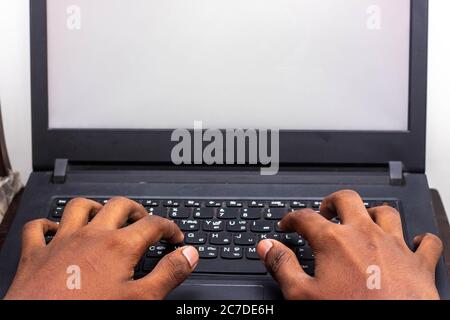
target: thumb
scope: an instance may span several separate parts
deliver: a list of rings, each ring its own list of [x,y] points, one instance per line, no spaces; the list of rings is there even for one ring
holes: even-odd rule
[[[272,240],[262,240],[257,247],[257,251],[261,259],[265,264],[268,270],[279,284],[285,298],[289,300],[294,300],[307,299],[311,297],[312,284],[313,278],[306,274],[300,265],[293,251],[278,241]]]
[[[143,278],[134,282],[138,288],[142,299],[149,299],[162,300],[173,290],[188,278],[197,265],[199,260],[199,256],[197,250],[191,246],[186,246],[175,251],[167,255],[161,260],[150,274]]]

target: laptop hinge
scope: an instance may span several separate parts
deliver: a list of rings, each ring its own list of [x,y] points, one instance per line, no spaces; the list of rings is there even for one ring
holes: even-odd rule
[[[55,161],[52,180],[54,184],[62,184],[65,182],[68,169],[68,159],[56,159]]]
[[[393,161],[389,162],[390,182],[391,185],[396,186],[403,185],[404,183],[404,166],[402,162],[396,161]]]

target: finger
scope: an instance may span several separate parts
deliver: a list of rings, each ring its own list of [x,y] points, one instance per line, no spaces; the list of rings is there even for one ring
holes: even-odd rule
[[[23,227],[22,236],[22,255],[27,255],[33,251],[38,248],[42,248],[46,246],[45,235],[50,232],[56,233],[58,229],[58,224],[49,220],[45,219],[40,219],[29,222]]]
[[[365,219],[369,220],[369,216],[362,199],[359,194],[354,191],[348,190],[345,190],[334,193],[325,199],[324,200],[321,205],[320,212],[325,218],[331,219],[335,217],[339,217],[343,224],[347,223],[351,223],[356,221],[360,221]]]
[[[179,249],[164,257],[150,274],[139,280],[135,281],[140,297],[144,298],[161,300],[188,278],[197,265],[199,260],[199,256],[197,251],[194,247],[188,246]]]
[[[77,198],[70,201],[67,205],[64,211],[56,237],[66,237],[71,234],[88,224],[89,220],[93,217],[102,209],[102,205],[94,201],[86,199],[81,198]]]
[[[261,259],[265,264],[268,270],[279,284],[285,298],[289,300],[298,299],[307,299],[312,283],[312,278],[304,272],[297,259],[293,251],[284,245],[274,240],[262,240],[257,247],[257,251]]]
[[[108,201],[106,204],[94,218],[90,224],[100,226],[110,229],[118,229],[124,226],[128,220],[136,221],[145,217],[149,215],[143,206],[129,199],[122,197],[117,197]]]
[[[442,254],[443,248],[443,244],[441,240],[436,236],[430,233],[418,236],[414,240],[414,244],[417,248],[415,253],[425,262],[432,272],[434,272],[440,258]]]
[[[152,245],[163,239],[173,244],[178,244],[184,241],[184,234],[174,222],[157,216],[148,216],[118,231],[132,243],[132,247],[142,254]]]
[[[326,219],[321,215],[310,209],[304,209],[302,210],[288,213],[279,223],[279,228],[286,232],[295,232],[299,234],[308,241],[311,245],[317,249],[320,247],[319,235],[320,235],[322,231],[328,229],[326,228],[339,227]]]
[[[368,209],[368,212],[370,216],[377,225],[381,227],[385,232],[395,236],[403,240],[403,231],[401,218],[399,212],[393,208],[388,206],[379,207]]]

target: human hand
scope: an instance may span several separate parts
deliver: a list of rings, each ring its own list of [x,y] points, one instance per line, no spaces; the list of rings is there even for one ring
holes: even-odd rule
[[[282,230],[300,233],[310,244],[315,254],[315,276],[311,277],[303,271],[294,253],[284,245],[274,240],[267,240],[260,242],[257,250],[268,269],[279,283],[286,299],[440,299],[435,283],[435,269],[442,252],[442,243],[436,236],[429,234],[418,236],[413,240],[418,249],[413,253],[404,241],[400,215],[395,209],[385,206],[367,210],[358,194],[352,191],[340,191],[323,200],[319,214],[309,209],[287,214],[279,225]],[[379,271],[380,287],[375,289],[368,285],[370,273]],[[337,215],[343,224],[335,224],[328,220]]]
[[[60,224],[43,219],[30,222],[23,229],[22,253],[16,277],[5,298],[10,299],[73,299],[77,300],[94,299],[162,299],[189,276],[198,263],[199,255],[194,247],[183,247],[164,257],[150,274],[139,280],[133,280],[134,268],[149,247],[162,239],[174,244],[182,243],[184,236],[174,222],[155,216],[149,216],[143,206],[125,198],[113,198],[103,207],[96,202],[84,199],[73,199],[67,206]],[[68,268],[74,266],[79,272],[80,287],[75,289],[68,286]],[[54,238],[47,246],[44,237],[47,232],[57,233]],[[130,225],[123,227],[130,220]]]

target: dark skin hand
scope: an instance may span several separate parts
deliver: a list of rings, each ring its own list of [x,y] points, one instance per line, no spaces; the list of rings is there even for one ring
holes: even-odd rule
[[[75,199],[68,204],[59,226],[47,220],[37,220],[26,225],[23,232],[22,254],[17,274],[5,299],[162,299],[189,276],[198,263],[198,254],[194,247],[183,247],[166,256],[148,276],[139,280],[133,280],[134,267],[150,246],[162,239],[179,244],[183,239],[183,234],[173,222],[154,216],[150,216],[142,206],[126,198],[114,198],[103,207],[95,202],[83,199]],[[415,238],[417,249],[414,253],[407,247],[403,238],[400,214],[389,206],[366,210],[359,195],[351,191],[341,191],[325,199],[318,214],[311,210],[304,210],[288,214],[279,224],[284,231],[297,232],[309,241],[316,257],[315,277],[308,276],[301,268],[293,252],[282,244],[273,240],[266,240],[259,243],[257,250],[263,262],[279,284],[287,299],[439,299],[434,279],[436,265],[442,251],[442,243],[437,237],[428,234]],[[81,278],[81,289],[71,290],[67,287],[67,267],[80,266]],[[369,289],[367,284],[369,266],[379,267],[381,289]],[[49,231],[56,233],[55,238],[46,246],[44,236]],[[342,221],[342,225],[337,225],[327,220],[338,215]],[[126,227],[121,227],[130,220],[135,222]]]
[[[175,244],[182,242],[185,237],[174,222],[155,216],[149,216],[146,210],[140,204],[124,198],[116,198],[111,200],[103,207],[96,202],[84,199],[75,199],[68,204],[61,221],[60,225],[47,220],[38,220],[29,223],[24,227],[22,253],[18,270],[13,283],[5,298],[12,299],[162,299],[188,277],[197,264],[199,258],[196,249],[192,247],[181,248],[166,256],[149,275],[139,280],[133,280],[134,267],[150,246],[163,239]],[[66,283],[68,276],[66,269],[71,266],[79,266],[81,278],[80,290],[70,290]],[[48,231],[57,232],[54,239],[46,246],[44,235]],[[122,228],[128,220],[136,221],[129,226]],[[92,221],[88,224],[90,217]]]
[[[308,209],[288,214],[280,223],[280,228],[286,231],[299,233],[309,242],[313,249],[316,261],[315,276],[311,277],[302,270],[293,252],[281,243],[273,240],[261,241],[257,249],[260,256],[273,276],[279,283],[284,294],[287,299],[407,299],[440,299],[435,284],[435,270],[443,248],[442,243],[435,235],[427,234],[415,238],[416,251],[412,252],[407,246],[404,240],[400,215],[397,211],[390,207],[385,206],[367,210],[358,194],[352,191],[341,191],[330,196],[324,200],[320,209],[320,214]],[[380,285],[375,288],[368,286],[369,272],[373,272],[373,266],[379,270]],[[341,225],[334,224],[328,220],[337,216],[343,221]]]

